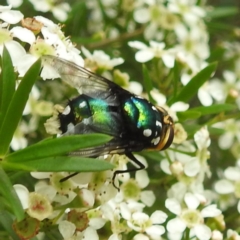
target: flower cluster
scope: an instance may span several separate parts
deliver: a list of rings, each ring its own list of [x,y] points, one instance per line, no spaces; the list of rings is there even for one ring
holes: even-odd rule
[[[143,189],[147,187],[149,183],[149,178],[146,170],[142,170],[136,173],[135,179],[128,174],[120,178],[122,182],[119,193],[112,183],[113,171],[109,171],[97,173],[80,173],[76,176],[61,183],[60,180],[67,176],[66,173],[32,173],[32,176],[40,180],[35,186],[34,192],[29,193],[28,189],[22,185],[18,184],[14,186],[24,208],[30,217],[41,221],[45,219],[50,219],[58,224],[59,231],[65,239],[70,239],[76,237],[98,239],[98,235],[97,230],[103,230],[109,232],[109,239],[121,239],[121,234],[132,231],[140,232],[133,239],[140,239],[143,235],[150,238],[158,239],[165,231],[164,227],[160,225],[166,221],[167,215],[163,211],[157,210],[149,217],[144,211],[145,206],[149,207],[153,205],[156,199],[153,191]],[[118,162],[120,166],[125,166],[127,159],[123,156],[116,155],[105,160],[113,162]],[[108,228],[110,223],[111,229]]]

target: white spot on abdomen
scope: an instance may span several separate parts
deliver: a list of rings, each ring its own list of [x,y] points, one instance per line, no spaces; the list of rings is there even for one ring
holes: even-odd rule
[[[151,136],[152,132],[152,130],[150,129],[146,129],[143,131],[143,135],[146,137],[147,137]]]
[[[160,121],[156,121],[156,126],[158,126],[162,128],[162,123]]]
[[[157,145],[159,143],[160,139],[160,137],[156,137],[158,138],[154,138],[151,142],[155,145]]]

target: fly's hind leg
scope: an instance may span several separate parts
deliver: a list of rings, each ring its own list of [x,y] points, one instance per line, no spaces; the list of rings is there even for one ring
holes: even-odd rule
[[[118,174],[133,172],[139,171],[140,170],[145,169],[145,165],[138,160],[137,159],[132,153],[133,152],[128,152],[124,154],[131,160],[138,165],[138,167],[125,170],[118,170],[114,172],[112,180],[113,184],[113,185],[118,191],[120,190],[115,184],[115,179]]]

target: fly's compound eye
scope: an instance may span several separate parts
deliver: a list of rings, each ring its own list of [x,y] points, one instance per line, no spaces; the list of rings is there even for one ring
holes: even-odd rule
[[[161,147],[160,151],[161,150],[167,149],[172,144],[174,137],[174,124],[172,119],[169,115],[165,115],[167,116],[164,116],[164,122],[162,134],[161,138],[162,140],[160,141]],[[166,124],[165,122],[166,120]]]
[[[160,139],[161,139],[159,143],[156,148],[156,149],[161,150],[167,149],[172,143],[174,138],[174,124],[173,120],[170,115],[169,116],[165,109],[161,108],[160,109],[158,108],[164,115],[163,116],[163,124],[162,131]]]

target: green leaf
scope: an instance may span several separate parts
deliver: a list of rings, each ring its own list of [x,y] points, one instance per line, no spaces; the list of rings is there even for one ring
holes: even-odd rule
[[[37,159],[42,158],[60,155],[81,149],[85,148],[92,147],[103,144],[111,140],[112,137],[102,134],[85,134],[83,135],[76,135],[60,137],[61,138],[50,139],[43,141],[8,155],[4,159],[4,161],[15,162],[24,162]]]
[[[180,82],[180,78],[179,75],[180,77],[179,65],[178,61],[175,60],[174,68],[173,69],[174,73],[173,86],[173,97],[176,97],[178,90],[178,83]]]
[[[208,106],[204,106],[193,108],[189,111],[196,111],[201,112],[201,114],[202,116],[212,114],[216,114],[228,111],[235,110],[237,109],[236,105],[230,104],[215,104],[217,105]]]
[[[216,33],[220,31],[227,31],[224,33],[229,33],[235,30],[236,28],[236,26],[232,24],[224,23],[222,21],[220,22],[209,22],[208,21],[207,26],[210,31],[211,34]]]
[[[23,163],[8,162],[4,161],[2,163],[3,168],[6,170],[19,170],[30,171],[55,172],[63,171],[76,172],[89,172],[102,171],[112,169],[115,167],[110,163],[106,161],[99,159],[89,158],[85,158],[73,156],[57,156],[55,157],[51,157],[43,158],[32,161],[30,161]]]
[[[208,127],[209,133],[212,134],[216,135],[220,135],[224,133],[225,133],[225,129],[223,129],[212,127]]]
[[[179,123],[180,122],[190,119],[195,119],[200,117],[201,116],[201,112],[192,110],[187,110],[189,111],[181,112],[177,112],[177,115],[179,119]]]
[[[169,102],[170,105],[178,101],[189,102],[189,101],[197,92],[200,87],[209,79],[216,69],[217,65],[217,63],[212,63],[202,70],[190,80],[188,84],[182,88],[182,89],[176,97],[171,99]]]
[[[20,120],[22,116],[23,111],[29,96],[30,91],[38,76],[40,71],[41,63],[40,58],[39,60],[35,62],[27,72],[23,78],[14,94],[12,99],[10,103],[0,131],[0,155],[4,156],[7,152],[14,133]]]
[[[14,70],[10,55],[9,54],[6,48],[4,47],[3,51],[2,64],[2,70],[0,80],[0,130],[6,114],[7,110],[10,103],[13,95],[15,91],[15,77]]]
[[[144,82],[145,88],[147,92],[148,96],[150,102],[154,104],[155,103],[157,102],[152,98],[152,97],[150,93],[153,88],[152,82],[149,75],[149,72],[145,64],[142,65],[143,70]]]
[[[178,112],[177,115],[179,119],[180,122],[189,119],[195,119],[201,117],[199,116],[203,116],[213,114],[217,114],[228,111],[235,110],[238,108],[234,105],[230,104],[215,104],[217,105],[208,106],[204,106],[193,108],[184,112]]]
[[[214,18],[221,18],[226,17],[233,16],[237,14],[239,14],[239,9],[236,7],[229,7],[226,6],[222,7],[217,7],[212,9],[214,10],[207,12],[207,17]]]
[[[20,240],[20,239],[14,231],[12,227],[13,222],[12,215],[10,213],[3,209],[0,209],[0,225],[5,229],[9,236],[11,236],[11,239],[16,240]]]
[[[20,221],[24,218],[24,214],[25,214],[20,201],[14,189],[10,180],[4,170],[0,167],[0,192],[8,202],[11,209],[18,221]]]

